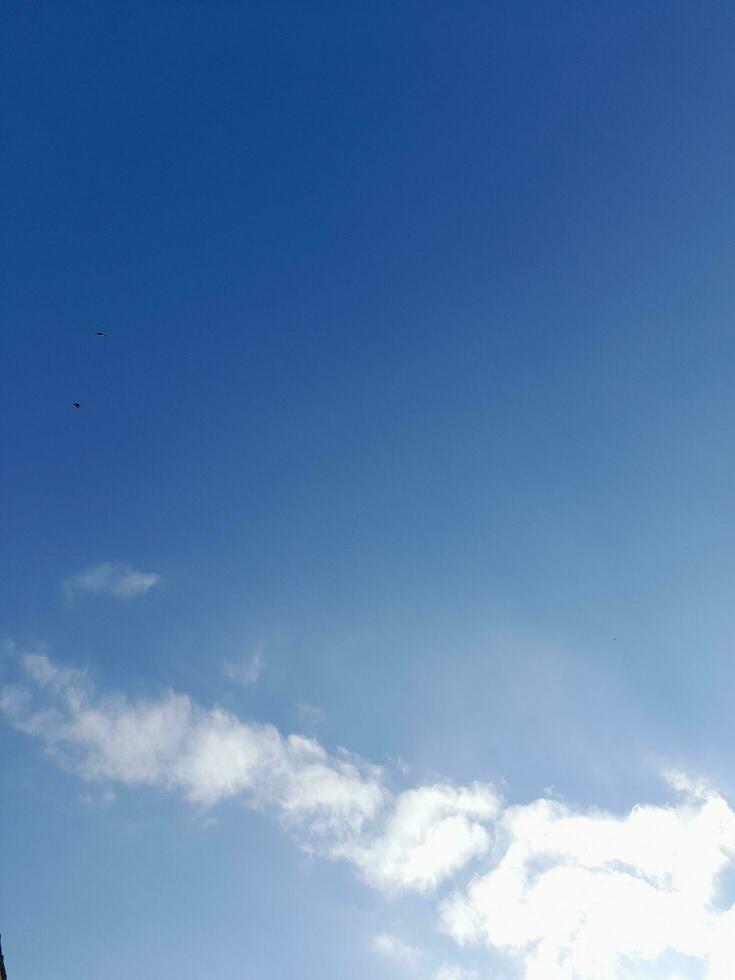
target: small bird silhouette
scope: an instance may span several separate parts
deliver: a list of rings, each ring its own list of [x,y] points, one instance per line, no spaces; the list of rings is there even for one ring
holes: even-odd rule
[[[81,404],[79,402],[76,402],[72,403],[76,410],[81,408]]]
[[[98,330],[97,332],[96,330],[96,336],[100,337],[104,337],[108,336],[103,332]]]

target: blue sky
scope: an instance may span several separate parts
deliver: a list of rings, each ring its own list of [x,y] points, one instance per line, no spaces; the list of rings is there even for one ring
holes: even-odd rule
[[[78,2],[10,1],[2,9],[2,367],[3,383],[0,794],[0,925],[12,980],[123,978],[177,977],[464,980],[571,977],[729,977],[735,841],[732,686],[734,539],[733,123],[735,12],[730,4]],[[601,909],[611,935],[609,949],[592,927]]]

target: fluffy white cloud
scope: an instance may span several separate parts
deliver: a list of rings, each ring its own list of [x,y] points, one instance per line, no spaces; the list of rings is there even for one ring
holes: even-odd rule
[[[376,886],[429,890],[487,848],[488,838],[480,823],[493,815],[498,804],[490,788],[479,785],[460,790],[448,785],[420,787],[394,796],[384,784],[382,770],[342,751],[330,755],[317,741],[298,735],[283,736],[274,726],[242,721],[221,708],[203,709],[186,696],[169,692],[157,700],[132,702],[120,695],[96,695],[83,673],[59,668],[44,654],[29,654],[20,659],[23,674],[35,687],[6,687],[0,695],[0,709],[17,729],[40,738],[59,761],[85,779],[154,786],[179,791],[190,800],[207,806],[238,794],[255,808],[270,808],[297,833],[304,848],[353,862]]]
[[[496,829],[499,846],[493,866],[443,906],[444,926],[459,943],[482,941],[506,951],[517,960],[527,980],[582,978],[589,980],[680,975],[718,980],[732,976],[735,959],[735,909],[718,908],[718,888],[721,872],[732,866],[735,855],[735,814],[717,792],[678,781],[686,796],[675,806],[636,806],[624,817],[595,811],[577,812],[558,802],[543,800],[505,810]]]
[[[429,895],[454,878],[454,894],[438,896],[440,926],[462,947],[491,950],[492,975],[530,980],[731,979],[735,960],[735,905],[728,894],[726,874],[735,872],[735,812],[717,791],[675,772],[666,775],[676,800],[670,805],[639,805],[622,815],[576,808],[544,798],[521,806],[504,806],[491,786],[477,783],[462,788],[440,783],[391,792],[381,769],[343,751],[329,753],[317,741],[298,735],[283,736],[274,726],[242,721],[220,708],[204,709],[184,695],[169,692],[157,699],[131,701],[120,695],[97,695],[82,672],[59,668],[43,652],[16,657],[24,682],[0,691],[0,709],[15,728],[39,739],[60,763],[105,790],[112,782],[168,788],[203,806],[237,795],[251,806],[275,813],[306,850],[349,861],[370,885],[388,893],[408,889]],[[419,956],[416,948],[384,932],[372,943],[375,951],[407,965]],[[434,980],[476,980],[466,966],[446,964],[435,969]]]
[[[412,966],[417,963],[420,957],[420,951],[415,947],[390,934],[383,933],[374,937],[371,946],[374,952],[388,959],[395,961],[400,964]]]
[[[348,855],[361,869],[370,884],[389,889],[409,888],[420,891],[432,891],[437,884],[480,855],[484,854],[490,846],[490,836],[485,826],[498,812],[501,801],[491,787],[477,783],[468,788],[456,788],[442,784],[408,790],[399,795],[382,833],[367,844],[359,844],[351,848]]]
[[[262,672],[264,665],[264,659],[261,651],[256,650],[251,656],[242,662],[236,663],[227,661],[223,665],[223,670],[228,679],[245,686],[255,683],[259,678]]]
[[[275,806],[285,818],[303,818],[315,833],[331,828],[335,832],[358,831],[365,820],[375,815],[383,803],[384,791],[380,781],[380,770],[344,755],[330,757],[318,743],[295,735],[284,737],[272,726],[243,722],[222,709],[203,710],[186,696],[169,692],[158,700],[131,702],[121,695],[96,696],[82,672],[61,670],[44,654],[30,654],[21,659],[23,670],[43,695],[40,705],[26,688],[5,688],[0,698],[0,707],[17,729],[39,737],[63,763],[87,780],[114,780],[130,785],[150,785],[179,790],[190,800],[208,805],[237,794],[246,794],[253,806]]]
[[[87,569],[63,581],[62,585],[67,601],[71,601],[77,593],[82,592],[109,596],[119,599],[128,599],[146,592],[160,582],[160,575],[156,573],[136,571],[127,565],[105,562]]]

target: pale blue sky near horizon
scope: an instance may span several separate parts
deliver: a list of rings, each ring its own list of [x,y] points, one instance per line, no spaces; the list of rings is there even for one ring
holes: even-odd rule
[[[89,673],[98,688],[152,699],[169,689],[385,766],[395,783],[492,781],[515,803],[553,791],[579,805],[616,809],[666,798],[658,772],[669,765],[712,780],[733,798],[734,423],[735,11],[730,4],[467,3],[9,2],[0,13],[2,265],[2,553],[0,637]],[[0,921],[11,980],[123,978],[133,957],[140,980],[163,976],[237,978],[391,978],[405,973],[370,947],[374,933],[413,935],[433,965],[451,959],[450,940],[425,930],[423,897],[380,898],[342,864],[306,858],[269,817],[225,801],[204,814],[158,789],[117,788],[115,800],[82,800],[88,788],[23,733],[0,726]],[[82,590],[69,601],[62,582],[107,561],[161,577],[147,592],[124,599]],[[244,663],[259,650],[261,674],[246,686],[229,677],[224,663]],[[0,683],[16,674],[16,655],[0,659]]]

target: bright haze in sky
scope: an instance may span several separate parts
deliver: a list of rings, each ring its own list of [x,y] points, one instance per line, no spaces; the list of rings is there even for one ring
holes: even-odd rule
[[[735,974],[735,659],[735,278],[733,272],[735,213],[735,8],[729,3],[343,3],[6,1],[0,13],[2,421],[0,651],[0,929],[10,980],[195,980],[730,980]]]

